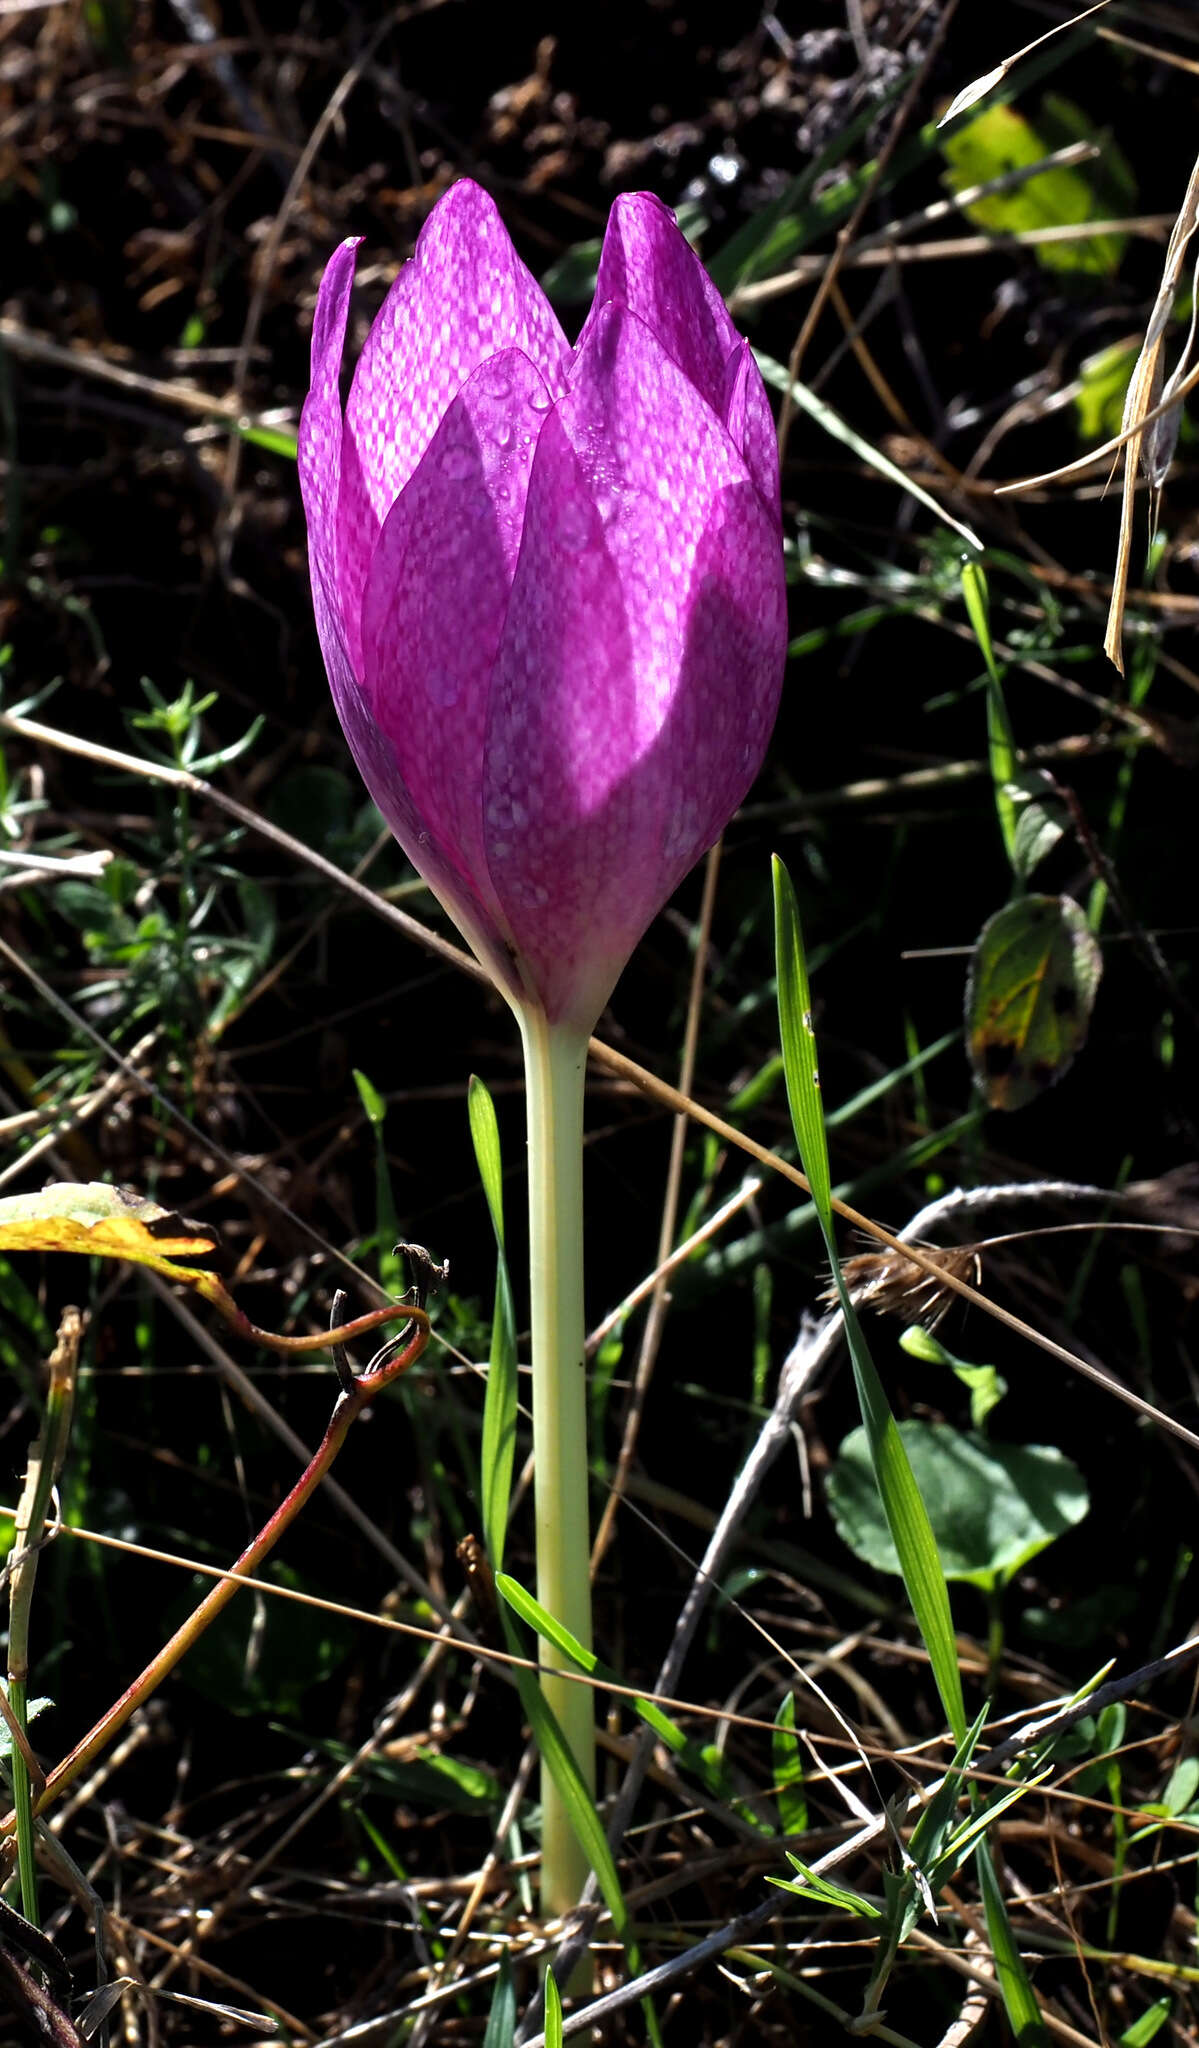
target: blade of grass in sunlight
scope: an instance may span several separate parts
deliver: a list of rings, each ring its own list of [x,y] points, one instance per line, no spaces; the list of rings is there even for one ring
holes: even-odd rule
[[[772,861],[780,1028],[789,1104],[804,1170],[808,1178],[841,1302],[856,1385],[876,1479],[915,1618],[924,1641],[949,1724],[957,1741],[963,1740],[967,1725],[949,1600],[932,1529],[895,1422],[841,1274],[832,1221],[831,1182],[805,958],[796,901],[786,869],[776,855]]]
[[[545,2048],[563,2048],[563,2015],[559,1991],[553,1973],[548,1972],[545,1981],[545,2026],[544,2030]]]
[[[961,1749],[970,1741],[946,1584],[928,1516],[841,1272],[832,1225],[829,1168],[805,958],[797,904],[787,871],[776,855],[773,862],[780,1031],[789,1099],[796,1136],[819,1216],[841,1304],[855,1380],[879,1490],[908,1593],[956,1744]],[[988,1929],[1006,2011],[1021,2048],[1039,2048],[1044,2036],[1036,2000],[1019,1954],[985,1840],[976,1849]]]
[[[496,1576],[496,1590],[520,1617],[541,1637],[563,1653],[585,1674],[623,1684],[618,1675],[587,1649],[567,1630],[522,1586],[508,1574],[501,1573]],[[650,1700],[639,1697],[632,1702],[636,1710],[673,1750],[685,1745],[686,1737],[676,1723]]]
[[[514,1673],[523,1709],[541,1757],[552,1776],[566,1812],[593,1870],[615,1934],[626,1947],[629,1969],[636,1976],[641,1968],[637,1945],[628,1939],[629,1917],[616,1865],[607,1841],[602,1822],[557,1719],[545,1701],[541,1688],[532,1671],[514,1666]],[[642,1998],[641,2007],[652,2048],[661,2048],[661,2033],[652,1999]],[[525,1649],[509,1613],[501,1608],[501,1620],[508,1650],[521,1657]],[[547,1974],[547,2042],[548,2038],[548,1996],[553,1974]]]
[[[982,543],[971,528],[951,515],[933,496],[854,429],[830,406],[805,385],[791,379],[786,366],[760,351],[755,351],[755,356],[765,381],[780,391],[789,392],[793,404],[814,420],[832,437],[846,446],[864,462],[897,487],[913,497],[964,540],[973,551],[981,551]]]
[[[541,1755],[554,1778],[562,1802],[594,1872],[617,1937],[626,1945],[630,1970],[636,1975],[641,1967],[637,1947],[628,1937],[629,1918],[617,1869],[601,1821],[561,1729],[532,1672],[516,1666],[514,1673],[522,1704]],[[528,1617],[536,1630],[577,1662],[584,1671],[593,1666],[601,1677],[606,1671],[529,1595],[505,1574],[498,1574],[497,1590],[513,1609]],[[674,1748],[681,1732],[649,1702],[638,1699],[632,1703]],[[661,2048],[660,2029],[652,1999],[640,2001],[652,2048]],[[509,1613],[502,1607],[501,1619],[508,1650],[519,1657],[525,1649]]]
[[[795,1732],[795,1705],[793,1692],[788,1692],[782,1700],[776,1718],[774,1735],[772,1739],[772,1771],[780,1825],[784,1833],[791,1835],[804,1834],[808,1824],[808,1805],[803,1789],[804,1771],[799,1745]]]
[[[516,1436],[518,1397],[515,1316],[510,1278],[505,1255],[502,1174],[498,1124],[492,1098],[484,1083],[472,1074],[468,1094],[468,1110],[472,1139],[496,1239],[497,1265],[495,1299],[481,1445],[481,1502],[485,1542],[494,1571],[502,1565],[509,1507]]]
[[[550,1770],[577,1837],[590,1861],[618,1938],[623,1940],[628,1926],[628,1916],[617,1870],[597,1811],[557,1719],[547,1705],[536,1677],[528,1670],[515,1665],[514,1672],[524,1714],[529,1723],[540,1754]],[[524,1657],[527,1651],[508,1616],[501,1611],[507,1647],[513,1656]]]
[[[967,561],[962,564],[961,579],[966,610],[985,662],[987,673],[987,718],[989,754],[997,815],[1006,853],[1014,875],[1019,876],[1016,848],[1016,805],[1011,790],[1017,764],[1014,740],[1008,716],[990,628],[989,594],[985,573],[979,563]]]
[[[993,1865],[989,1844],[980,1842],[975,1853],[989,1938],[1006,2014],[1020,2048],[1047,2048],[1047,2036],[1032,1985],[1016,1942]]]

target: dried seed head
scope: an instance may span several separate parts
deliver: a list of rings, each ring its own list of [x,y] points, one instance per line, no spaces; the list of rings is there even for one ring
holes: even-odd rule
[[[929,1331],[936,1328],[953,1301],[953,1290],[915,1262],[886,1247],[850,1256],[842,1264],[843,1277],[854,1304],[897,1316],[906,1324],[920,1324]],[[920,1243],[920,1247],[943,1273],[978,1286],[981,1274],[980,1247],[976,1244],[940,1247]],[[832,1281],[820,1296],[822,1300],[834,1305],[839,1297]]]

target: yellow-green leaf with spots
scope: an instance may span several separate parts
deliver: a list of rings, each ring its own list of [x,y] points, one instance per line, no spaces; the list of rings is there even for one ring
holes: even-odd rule
[[[970,1054],[977,1082],[991,1107],[1009,1110],[1024,1106],[1060,1078],[1084,1043],[1102,970],[1102,956],[1078,905],[1066,897],[1027,895],[1009,904],[986,923],[976,945],[967,989],[966,1022]]]

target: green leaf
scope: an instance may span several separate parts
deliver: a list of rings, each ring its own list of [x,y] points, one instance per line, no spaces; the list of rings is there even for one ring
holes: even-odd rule
[[[829,405],[806,386],[792,379],[786,367],[762,352],[754,350],[755,358],[767,384],[790,393],[793,404],[820,425],[830,437],[849,447],[862,462],[919,502],[942,523],[958,535],[973,550],[981,552],[982,543],[972,529],[949,514],[935,498],[853,428]]]
[[[294,461],[297,457],[298,441],[296,433],[292,430],[247,424],[239,424],[237,430],[241,438],[249,444]]]
[[[873,1475],[907,1594],[926,1648],[950,1728],[960,1742],[967,1728],[953,1624],[944,1571],[926,1505],[914,1476],[901,1435],[872,1362],[853,1306],[838,1273],[846,1330],[860,1406],[864,1416]]]
[[[385,1101],[365,1074],[361,1070],[354,1068],[353,1077],[362,1107],[371,1125],[377,1129],[383,1125],[387,1112],[387,1106]]]
[[[1068,897],[1029,895],[1009,904],[986,922],[976,944],[967,985],[966,1020],[970,1056],[978,1084],[991,1108],[1010,1110],[1024,1106],[1063,1075],[1085,1040],[1102,970],[1102,956],[1080,907]]]
[[[803,1763],[798,1741],[795,1734],[795,1706],[793,1693],[788,1692],[781,1703],[775,1722],[772,1740],[772,1771],[780,1825],[783,1832],[792,1835],[806,1832],[808,1824],[808,1806],[803,1790]]]
[[[1193,1757],[1184,1758],[1174,1769],[1164,1790],[1162,1802],[1170,1815],[1176,1816],[1185,1812],[1191,1807],[1199,1790],[1199,1758]]]
[[[986,1590],[1007,1582],[1026,1562],[1086,1515],[1090,1504],[1085,1482],[1077,1467],[1060,1451],[1049,1447],[998,1444],[943,1424],[909,1420],[897,1427],[925,1501],[946,1579],[970,1582]],[[896,1574],[900,1568],[896,1546],[878,1499],[866,1435],[859,1427],[846,1438],[826,1479],[828,1498],[839,1533],[855,1554],[878,1570]]]
[[[628,1926],[628,1915],[618,1875],[601,1820],[556,1716],[545,1700],[535,1674],[520,1666],[512,1667],[522,1706],[540,1755],[552,1777],[577,1838],[595,1874],[617,1938],[624,1940]],[[525,1654],[524,1645],[509,1614],[501,1608],[501,1620],[508,1650],[517,1658]]]
[[[486,1086],[478,1076],[471,1075],[468,1087],[468,1114],[473,1146],[497,1242],[502,1252],[504,1248],[504,1230],[502,1162],[497,1118],[492,1097]]]
[[[39,1696],[25,1702],[25,1718],[26,1726],[36,1717],[56,1704],[51,1698]],[[0,1719],[0,1761],[6,1762],[11,1758],[13,1750],[13,1738],[6,1722]],[[8,1683],[0,1678],[0,1684],[8,1695]]]
[[[1043,1770],[1028,1775],[1000,1790],[993,1792],[985,1804],[978,1806],[950,1832],[939,1857],[933,1859],[927,1867],[927,1876],[931,1890],[939,1889],[962,1863],[991,1825],[1012,1806],[1044,1782],[1051,1772],[1047,1765]]]
[[[1134,2022],[1117,2037],[1121,2048],[1147,2048],[1171,2013],[1172,1999],[1166,1995],[1146,2009]]]
[[[768,1882],[799,1897],[842,1910],[855,1916],[872,1920],[881,1920],[884,1914],[877,1904],[859,1894],[841,1887],[808,1867],[798,1856],[788,1851],[788,1859],[799,1874],[798,1880],[788,1880],[767,1874]]]
[[[954,1756],[939,1786],[928,1798],[911,1833],[909,1851],[913,1863],[926,1874],[933,1863],[943,1854],[946,1841],[955,1823],[963,1776],[969,1765],[982,1733],[988,1710],[985,1704],[956,1748]]]
[[[491,1096],[480,1078],[471,1076],[468,1092],[468,1110],[472,1139],[497,1243],[497,1268],[490,1351],[481,1440],[481,1505],[486,1546],[494,1571],[502,1566],[508,1521],[518,1413],[518,1368],[514,1303],[504,1247],[502,1164],[497,1118]]]
[[[1019,2048],[1048,2048],[1048,2038],[1030,1981],[1014,1937],[987,1843],[979,1842],[976,1856],[988,1933],[1005,2010]]]
[[[551,1969],[545,1977],[545,2015],[544,2034],[545,2048],[563,2048],[563,2016],[559,1990]]]
[[[961,580],[964,599],[970,623],[982,652],[987,673],[987,713],[989,756],[996,809],[1005,851],[1015,871],[1016,815],[1011,786],[1017,767],[1015,744],[1003,694],[1001,674],[996,661],[990,626],[989,595],[986,576],[980,563],[968,561],[962,565]]]
[[[1022,166],[1034,164],[1075,140],[1102,140],[1101,160],[1085,165],[1055,165],[1013,189],[969,202],[964,213],[979,227],[1000,234],[1017,235],[1041,228],[1117,217],[1135,204],[1136,182],[1126,159],[1109,134],[1099,138],[1083,112],[1058,94],[1044,96],[1035,123],[1013,106],[992,106],[941,142],[948,167],[946,181],[956,193]],[[1107,233],[1093,237],[1032,244],[1034,256],[1044,267],[1059,271],[1110,275],[1118,269],[1127,239],[1122,233]]]
[[[624,1682],[615,1671],[587,1649],[521,1585],[507,1573],[496,1573],[496,1590],[514,1611],[541,1637],[574,1663],[577,1669],[600,1680],[622,1686]],[[637,1712],[675,1754],[681,1755],[692,1747],[680,1726],[650,1699],[638,1696],[630,1702]]]
[[[1101,442],[1117,436],[1122,430],[1124,406],[1129,383],[1139,350],[1137,342],[1116,342],[1083,359],[1079,367],[1074,403],[1079,437],[1086,442]]]
[[[776,855],[772,859],[780,1034],[788,1102],[796,1139],[814,1203],[826,1232],[832,1227],[831,1181],[808,978],[797,904],[787,871]]]
[[[509,1956],[503,1952],[500,1961],[497,1983],[489,2013],[483,2048],[513,2048],[516,2029],[516,1997]]]
[[[991,1110],[1018,1110],[1063,1076],[1084,1042],[1103,969],[1103,957],[1077,904],[1068,897],[1028,896],[999,910],[981,929],[965,989],[965,1027],[974,1074]]]
[[[1052,851],[1067,830],[1066,807],[1050,776],[1042,770],[1020,771],[1015,774],[1008,788],[1016,819],[1012,856],[1013,864],[1020,881],[1027,883],[1037,867]]]
[[[919,1325],[913,1325],[900,1336],[900,1347],[912,1356],[931,1364],[949,1368],[970,1393],[971,1425],[977,1431],[981,1431],[987,1418],[1007,1393],[1007,1384],[994,1366],[968,1362],[949,1352],[933,1334]]]
[[[909,1598],[952,1731],[959,1741],[965,1734],[966,1718],[948,1594],[929,1520],[854,1307],[844,1283],[832,1225],[831,1182],[811,1016],[809,986],[797,906],[787,871],[776,855],[772,862],[780,1035],[791,1115],[802,1161],[823,1232],[841,1306],[860,1409],[869,1440],[873,1470]]]

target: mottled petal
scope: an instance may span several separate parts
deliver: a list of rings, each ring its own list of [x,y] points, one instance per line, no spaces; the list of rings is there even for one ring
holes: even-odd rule
[[[331,602],[336,602],[336,515],[339,484],[342,423],[339,381],[358,240],[348,240],[335,251],[323,274],[315,309],[311,349],[311,386],[301,414],[297,452],[300,486],[308,526],[310,553],[314,576],[318,573]]]
[[[641,932],[678,882],[722,829],[759,768],[778,700],[786,630],[779,530],[720,420],[647,329],[621,308],[610,308],[594,325],[568,393],[541,434],[526,511],[524,538],[491,690],[484,760],[484,823],[491,880],[514,940],[550,1016],[590,1026]]]
[[[741,342],[730,356],[725,372],[726,400],[722,411],[729,433],[742,454],[761,496],[776,518],[781,517],[781,500],[777,434],[765,387],[748,342]]]
[[[339,719],[365,786],[399,844],[410,856],[498,987],[519,996],[522,986],[487,906],[481,903],[432,841],[408,787],[404,763],[392,738],[381,730],[351,673],[343,645],[341,662],[337,661],[338,629],[325,612],[323,596],[314,584],[314,604],[319,635]]]
[[[478,367],[451,405],[413,475],[388,515],[370,565],[362,613],[364,696],[373,718],[395,753],[413,809],[415,829],[398,834],[412,861],[427,875],[453,916],[453,891],[466,891],[498,926],[503,916],[491,890],[484,840],[481,797],[488,688],[507,612],[520,543],[531,462],[552,403],[538,370],[519,351],[505,351]],[[443,881],[433,879],[431,860],[440,862]]]
[[[338,545],[339,577],[352,654],[357,655],[358,618],[369,562],[382,522],[418,464],[450,402],[479,364],[497,352],[516,347],[533,362],[554,394],[563,388],[570,348],[543,293],[515,252],[492,199],[470,180],[455,184],[434,208],[418,240],[414,257],[401,271],[368,335],[347,402],[342,458]]]
[[[709,404],[723,416],[726,362],[739,339],[723,301],[666,205],[644,193],[620,196],[612,207],[600,259],[595,299],[578,344],[581,353],[608,301],[625,307],[643,321]]]

